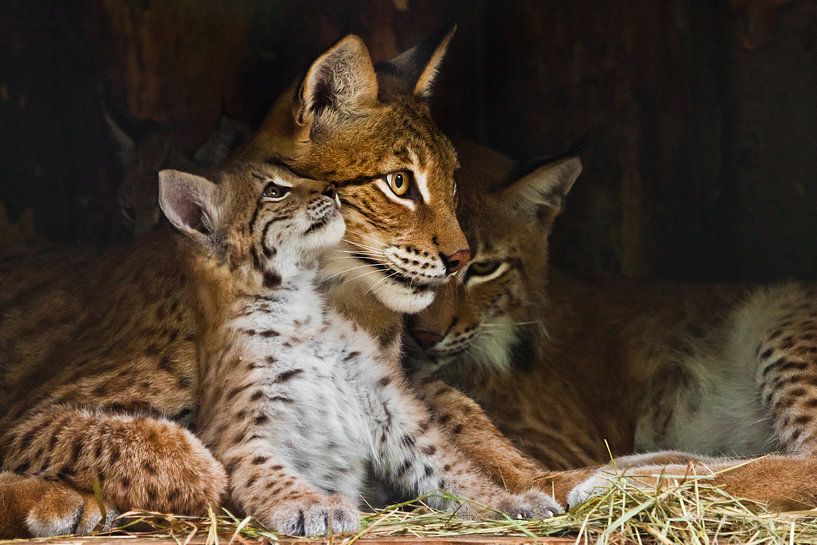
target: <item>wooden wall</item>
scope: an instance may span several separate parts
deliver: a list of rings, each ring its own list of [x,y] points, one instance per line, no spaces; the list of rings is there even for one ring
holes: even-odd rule
[[[26,230],[28,209],[35,233],[54,240],[103,242],[122,237],[115,196],[119,179],[113,143],[103,117],[103,104],[135,130],[147,123],[191,126],[205,133],[224,109],[234,117],[257,125],[273,97],[320,52],[345,33],[356,32],[368,42],[375,60],[387,59],[453,18],[460,26],[437,91],[434,114],[448,133],[468,136],[518,157],[558,153],[582,133],[590,133],[585,173],[570,198],[553,240],[556,262],[582,273],[620,271],[626,274],[695,279],[771,279],[792,276],[817,278],[817,3],[813,0],[450,0],[92,0],[68,3],[57,0],[11,0],[0,7],[0,121],[4,135],[0,149],[0,200],[10,219],[0,216],[0,235]]]

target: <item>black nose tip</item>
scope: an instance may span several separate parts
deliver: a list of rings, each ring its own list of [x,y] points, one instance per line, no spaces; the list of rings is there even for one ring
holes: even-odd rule
[[[324,195],[332,199],[336,198],[336,192],[332,186],[328,186],[323,192],[323,196]]]

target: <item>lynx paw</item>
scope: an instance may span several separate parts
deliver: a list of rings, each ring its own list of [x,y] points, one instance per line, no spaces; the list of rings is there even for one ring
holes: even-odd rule
[[[695,473],[695,469],[691,462],[687,465],[649,465],[628,468],[624,471],[617,470],[609,466],[598,470],[590,477],[576,486],[568,493],[568,500],[569,509],[605,492],[615,483],[619,486],[627,486],[645,490],[653,490],[669,484],[682,482]]]
[[[599,471],[584,481],[580,483],[569,492],[567,496],[567,501],[569,509],[571,509],[595,496],[600,494],[609,489],[611,485],[611,479],[615,477],[610,472]]]
[[[360,519],[358,510],[352,502],[344,497],[335,495],[330,497],[314,496],[292,500],[287,500],[274,507],[265,521],[274,531],[293,536],[315,536],[355,531],[360,527]]]
[[[537,490],[531,490],[521,494],[510,494],[497,504],[498,509],[512,518],[525,519],[539,519],[548,518],[565,511],[551,496]]]
[[[77,492],[63,487],[51,489],[44,494],[31,509],[26,517],[26,527],[33,537],[46,537],[73,534],[78,535],[88,535],[95,530],[109,531],[113,521],[117,514],[113,509],[107,507],[104,519],[95,498],[91,495]]]

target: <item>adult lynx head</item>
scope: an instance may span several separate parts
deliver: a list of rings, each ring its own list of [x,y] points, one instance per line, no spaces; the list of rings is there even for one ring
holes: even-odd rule
[[[387,307],[399,312],[418,312],[433,300],[435,289],[466,264],[471,254],[456,218],[454,172],[458,165],[454,148],[431,120],[428,103],[431,87],[454,29],[447,30],[375,69],[365,45],[356,35],[347,36],[318,58],[303,77],[278,99],[260,129],[240,153],[239,158],[285,165],[298,175],[333,182],[343,202],[347,231],[342,248],[329,260],[323,272],[345,284],[357,282],[366,293],[370,291]]]
[[[529,165],[514,169],[508,158],[486,149],[469,148],[461,150],[464,161],[463,174],[470,177],[471,184],[463,183],[460,215],[475,257],[451,282],[450,289],[442,289],[433,303],[419,314],[409,317],[409,333],[415,342],[409,344],[413,364],[431,370],[452,362],[481,365],[490,368],[507,369],[515,356],[530,358],[533,342],[540,346],[544,333],[541,321],[547,307],[548,239],[554,221],[561,211],[567,195],[582,169],[581,159],[571,155],[537,165]],[[474,182],[502,164],[505,172],[488,174],[499,179],[481,181],[482,187]]]
[[[177,230],[193,241],[191,249],[199,265],[199,271],[221,292],[239,291],[244,294],[262,294],[280,286],[284,282],[317,265],[317,259],[340,242],[344,229],[339,200],[332,186],[325,182],[299,178],[285,169],[261,163],[234,164],[213,176],[204,177],[176,170],[164,170],[159,173],[159,203],[166,217]]]

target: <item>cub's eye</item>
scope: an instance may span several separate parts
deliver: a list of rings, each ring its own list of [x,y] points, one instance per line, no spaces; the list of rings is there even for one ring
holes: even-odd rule
[[[386,180],[393,193],[398,196],[402,197],[407,195],[411,187],[413,174],[409,171],[399,171],[397,172],[386,175]]]
[[[274,200],[282,200],[290,191],[290,187],[280,186],[272,182],[268,183],[263,190],[262,196],[269,199]]]
[[[502,261],[475,261],[468,265],[467,276],[487,276],[497,271],[502,264]]]

